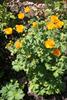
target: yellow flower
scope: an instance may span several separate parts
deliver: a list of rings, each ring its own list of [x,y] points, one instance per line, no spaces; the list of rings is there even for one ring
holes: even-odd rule
[[[18,33],[22,33],[24,30],[24,26],[22,25],[16,25],[16,30]]]
[[[18,15],[19,20],[20,19],[23,19],[24,17],[24,13],[20,12]]]
[[[54,24],[57,20],[58,22],[58,17],[54,15],[51,16],[51,20]]]
[[[12,33],[12,29],[13,28],[9,27],[5,29],[4,30],[5,34],[7,35],[11,35]]]
[[[63,22],[59,20],[57,16],[53,15],[52,17],[51,15],[51,21],[47,24],[47,28],[50,30],[54,29],[55,28],[60,28],[65,24]]]
[[[47,39],[45,42],[44,40],[44,44],[46,48],[53,48],[55,45],[55,43],[53,39]]]
[[[55,24],[55,28],[60,28],[65,24],[63,22],[59,20],[57,16],[53,15],[52,17],[51,15],[51,21]]]
[[[53,55],[58,56],[62,55],[61,54],[60,50],[59,49],[55,49],[53,52]]]
[[[50,30],[51,30],[55,28],[55,24],[51,22],[50,21],[47,25],[47,29]]]
[[[25,13],[29,13],[31,11],[30,6],[29,8],[28,6],[24,8]]]
[[[62,21],[58,20],[58,21],[55,25],[56,28],[61,28],[64,24]]]
[[[18,49],[22,47],[22,44],[18,39],[15,43],[15,47]]]
[[[33,22],[32,25],[33,27],[37,27],[38,23],[37,25],[37,22]]]

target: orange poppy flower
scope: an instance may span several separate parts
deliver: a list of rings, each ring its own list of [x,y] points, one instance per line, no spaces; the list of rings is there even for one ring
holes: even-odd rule
[[[58,20],[58,21],[55,25],[56,28],[61,28],[64,24],[62,21]]]
[[[57,20],[58,22],[58,17],[54,15],[51,16],[51,20],[54,24]]]
[[[25,13],[20,12],[18,15],[18,16],[19,19],[23,19],[25,15],[23,14]]]
[[[12,28],[10,27],[7,28],[2,31],[4,31],[6,35],[11,35],[12,33]]]
[[[60,21],[57,16],[53,15],[51,16],[51,20],[47,25],[48,30],[51,30],[55,28],[60,28],[64,25],[63,21]]]
[[[55,49],[53,52],[53,55],[58,56],[62,55],[61,54],[60,50],[59,49]]]
[[[47,25],[47,29],[50,30],[51,30],[55,28],[55,24],[51,22],[50,21]]]
[[[44,44],[46,48],[54,48],[55,44],[55,43],[53,39],[49,39],[45,41],[44,40]]]
[[[24,30],[24,26],[22,25],[16,25],[16,30],[18,33],[22,33]]]
[[[15,43],[15,47],[18,49],[22,47],[22,44],[18,39]]]
[[[33,27],[37,27],[38,23],[37,25],[37,22],[33,22],[32,25]]]

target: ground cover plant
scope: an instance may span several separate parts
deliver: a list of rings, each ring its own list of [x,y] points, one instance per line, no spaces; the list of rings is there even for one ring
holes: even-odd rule
[[[17,81],[14,83],[13,83],[12,79],[11,82],[2,88],[2,90],[0,90],[1,96],[0,100],[23,100],[24,93],[23,93],[22,89],[19,88],[19,85]]]
[[[24,95],[23,90],[25,89],[21,88],[27,84],[28,88],[27,94],[28,93],[33,93],[37,95],[41,95],[42,96],[47,95],[62,94],[60,93],[64,92],[65,86],[65,84],[63,80],[62,79],[63,75],[67,73],[67,50],[67,44],[66,25],[67,27],[66,21],[65,10],[63,13],[63,9],[60,8],[64,5],[58,1],[59,2],[54,2],[54,8],[55,7],[54,9],[52,8],[53,6],[48,5],[48,7],[50,6],[51,10],[46,7],[47,8],[42,8],[42,12],[41,13],[40,8],[33,9],[32,7],[28,5],[24,5],[23,7],[18,8],[17,12],[11,11],[8,12],[7,8],[3,8],[4,4],[2,7],[2,5],[0,6],[2,10],[1,15],[1,25],[0,27],[1,31],[0,37],[1,35],[1,41],[2,45],[1,48],[8,50],[10,53],[9,59],[7,59],[8,63],[10,60],[10,63],[8,67],[11,72],[9,75],[12,75],[12,77],[10,76],[9,79],[10,80],[13,78],[13,81],[9,82],[9,85],[6,81],[6,86],[1,85],[0,95],[2,100],[23,100]],[[16,83],[15,80],[17,79],[16,73],[17,75],[19,72],[19,76],[21,76],[21,72],[25,72],[27,76],[27,80],[19,82],[20,78]],[[4,75],[4,71],[1,66],[1,78],[0,76],[1,80],[5,74]],[[1,62],[3,59],[2,55],[2,51],[0,51],[1,55],[0,56],[2,57]],[[6,13],[5,14],[4,20],[3,18],[4,14],[2,13]],[[7,89],[7,88],[9,88],[8,92]],[[2,9],[6,9],[6,11],[4,10]]]

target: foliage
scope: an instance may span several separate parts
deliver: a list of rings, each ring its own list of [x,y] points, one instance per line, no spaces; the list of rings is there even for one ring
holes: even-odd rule
[[[9,11],[8,11],[5,3],[4,2],[2,6],[0,3],[0,31],[2,31],[4,27],[8,25],[10,20],[11,19],[15,19],[15,16]]]
[[[18,72],[19,72],[22,70],[26,71],[27,75],[28,75],[29,83],[29,87],[30,91],[39,95],[41,95],[48,94],[48,95],[57,93],[57,94],[63,91],[63,86],[62,77],[64,73],[67,69],[66,62],[67,59],[66,54],[66,43],[67,39],[66,30],[66,21],[58,12],[61,6],[60,5],[58,1],[56,4],[55,2],[55,7],[54,11],[58,11],[57,12],[56,16],[55,13],[56,12],[52,12],[52,9],[47,9],[45,10],[46,16],[41,17],[37,16],[31,16],[32,11],[30,7],[27,7],[29,6],[23,8],[22,13],[21,11],[19,12],[18,13],[15,18],[17,19],[12,22],[11,20],[10,22],[12,26],[9,27],[9,23],[7,26],[3,31],[5,35],[7,38],[7,40],[9,36],[10,37],[10,41],[7,43],[5,48],[6,48],[10,51],[12,56],[15,55],[16,55],[16,57],[12,62],[12,69],[13,69]]]
[[[11,82],[5,86],[4,85],[0,91],[0,96],[1,94],[0,100],[22,100],[23,96],[24,98],[24,94],[22,90],[22,88],[21,90],[19,84],[16,80],[16,82],[13,82],[11,79]]]
[[[34,24],[34,28],[32,23],[32,25],[28,30],[28,35],[23,38],[22,36],[19,40],[20,41],[19,43],[19,48],[16,48],[16,46],[14,43],[11,48],[10,46],[9,49],[12,53],[12,55],[16,53],[16,59],[12,62],[13,68],[14,70],[18,71],[22,70],[26,71],[26,72],[28,75],[30,82],[30,87],[31,91],[40,95],[43,95],[45,92],[45,94],[49,94],[60,93],[61,90],[62,92],[63,87],[61,77],[64,73],[67,68],[66,65],[66,59],[67,59],[65,55],[66,45],[66,33],[63,32],[64,29],[59,29],[61,28],[63,24],[56,23],[55,25],[59,25],[56,29],[56,26],[53,30],[53,27],[49,29],[46,28],[48,28],[47,26],[47,22],[45,21],[37,21],[35,25]],[[21,44],[23,45],[20,46],[20,44]],[[51,20],[54,21],[54,19]],[[56,21],[58,20],[56,19],[55,19]],[[45,42],[48,41],[50,42]],[[31,24],[31,21],[30,22]]]

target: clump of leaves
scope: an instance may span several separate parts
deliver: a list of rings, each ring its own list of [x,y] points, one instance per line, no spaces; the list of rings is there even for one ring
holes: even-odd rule
[[[5,86],[4,85],[0,91],[0,96],[1,94],[0,100],[23,100],[24,95],[23,91],[20,87],[18,82],[16,81],[17,82],[13,82],[11,79],[11,82]]]
[[[66,40],[64,37],[62,40],[62,33],[60,34],[61,33],[57,30],[52,31],[48,31],[44,33],[39,32],[37,33],[33,32],[32,34],[26,36],[24,39],[25,40],[24,43],[21,48],[17,49],[16,49],[14,45],[14,49],[12,51],[17,54],[16,59],[16,60],[12,62],[13,68],[13,69],[17,71],[24,70],[27,72],[30,82],[30,87],[31,91],[40,95],[46,94],[50,94],[59,93],[63,90],[63,86],[62,83],[61,78],[64,73],[65,70],[67,69],[66,64],[66,59],[67,59],[65,55],[66,44]],[[54,39],[56,44],[55,43],[55,48],[50,49],[49,48],[45,48],[44,44],[42,43],[48,39],[46,38],[52,38]],[[61,55],[59,56],[53,55],[52,53],[54,49],[60,47],[61,53]],[[57,33],[55,36],[54,32],[58,32]],[[64,36],[65,38],[65,33]],[[23,38],[22,39],[23,41]]]
[[[25,27],[24,31],[21,29],[22,25],[17,29],[19,29],[18,31],[22,30],[20,31],[22,32],[17,32],[22,34],[18,40],[16,38],[15,40],[15,44],[14,42],[8,43],[8,48],[11,52],[12,56],[14,54],[16,54],[16,58],[13,62],[12,60],[12,68],[16,71],[25,70],[28,75],[30,82],[30,87],[29,87],[32,92],[35,93],[40,94],[38,95],[49,94],[60,93],[63,89],[63,84],[62,79],[61,81],[62,76],[67,69],[66,64],[67,57],[65,56],[66,44],[66,38],[67,38],[65,29],[63,27],[65,23],[58,18],[58,16],[54,15],[52,15],[51,18],[51,20],[49,18],[50,18],[50,16],[45,20],[40,20],[39,18],[33,17],[32,18],[27,20],[28,23],[26,23],[25,22],[26,20],[20,16],[22,19],[18,22],[22,23]],[[30,12],[26,13],[28,14],[24,13],[26,17],[27,16],[28,16]],[[23,34],[26,32],[28,34],[23,37]],[[17,31],[16,28],[12,28],[16,31]],[[29,24],[29,27],[25,26],[28,24]],[[6,31],[9,33],[9,30]],[[28,9],[26,10],[29,10],[29,8],[27,7]],[[24,10],[25,12],[25,7]],[[22,15],[24,14],[19,14]],[[18,26],[20,25],[15,25]],[[24,22],[25,24],[23,24]]]
[[[0,3],[0,30],[2,31],[4,27],[8,25],[10,20],[11,19],[15,19],[15,17],[12,13],[7,10],[7,7],[5,3],[4,2],[2,6]]]

